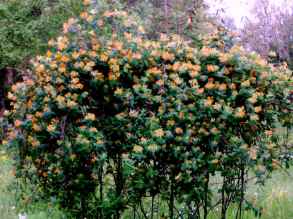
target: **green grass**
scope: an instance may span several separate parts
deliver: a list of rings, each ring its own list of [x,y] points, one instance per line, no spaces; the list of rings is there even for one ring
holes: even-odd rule
[[[293,219],[293,167],[286,173],[285,171],[281,170],[274,173],[271,179],[266,182],[265,186],[256,185],[252,183],[249,187],[247,193],[247,199],[255,203],[257,207],[262,208],[262,215],[259,219]],[[237,208],[229,208],[227,219],[235,219]],[[244,212],[244,219],[254,219],[259,218],[254,215],[254,212]],[[214,212],[210,215],[209,219],[218,219],[220,213]]]
[[[12,183],[14,179],[12,164],[11,160],[2,152],[0,150],[0,219],[17,219],[19,211],[20,211],[18,207],[19,203],[17,202],[16,195],[15,186],[12,187]],[[62,213],[58,211],[52,207],[48,207],[45,203],[34,204],[34,205],[30,207],[27,214],[29,219],[59,219],[63,218]]]
[[[9,161],[6,156],[2,153],[0,153],[0,213],[1,217],[5,218],[6,219],[15,218],[16,214],[15,213],[15,202],[13,194],[8,190],[8,188],[13,179],[13,176],[11,170],[11,165]]]
[[[273,174],[272,178],[268,180],[264,187],[251,183],[248,189],[247,197],[250,201],[254,201],[258,207],[263,207],[263,214],[261,219],[293,219],[293,168],[290,168],[287,173],[283,170],[277,171]],[[12,171],[12,163],[5,154],[0,152],[0,218],[7,219],[16,219],[18,214],[18,205],[15,194],[16,191],[12,190],[11,183],[13,182],[14,178]],[[48,207],[45,203],[38,203],[40,204],[35,204],[28,209],[28,219],[58,219],[65,218],[61,212],[52,207]],[[227,219],[235,219],[236,208],[231,207],[229,210]],[[256,219],[255,215],[251,212],[246,212],[244,218],[247,219]],[[219,212],[216,211],[210,214],[209,219],[219,219]],[[127,216],[124,218],[131,218],[131,216]]]

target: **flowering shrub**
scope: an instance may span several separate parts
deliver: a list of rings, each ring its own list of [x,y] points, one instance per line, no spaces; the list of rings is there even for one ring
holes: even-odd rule
[[[225,52],[210,47],[194,48],[179,37],[162,35],[159,41],[151,41],[146,38],[142,27],[123,11],[106,11],[98,16],[93,12],[82,12],[79,19],[70,19],[64,26],[64,34],[55,40],[49,42],[50,48],[45,56],[37,57],[34,63],[34,74],[24,82],[15,84],[9,94],[9,98],[12,102],[12,110],[5,113],[12,123],[8,131],[5,143],[18,150],[18,176],[33,179],[45,197],[57,200],[60,205],[76,218],[90,217],[111,218],[120,218],[125,209],[132,207],[135,215],[138,205],[144,215],[143,200],[150,196],[152,201],[151,218],[154,213],[153,204],[157,196],[161,198],[169,205],[169,218],[174,218],[175,203],[180,203],[186,206],[184,214],[199,218],[202,214],[205,219],[215,203],[211,188],[212,177],[218,173],[224,178],[219,193],[223,216],[231,203],[236,202],[240,205],[239,217],[245,201],[244,194],[248,171],[253,170],[260,179],[274,169],[282,166],[283,162],[281,154],[287,149],[276,144],[277,139],[274,135],[274,129],[277,121],[287,126],[292,125],[292,106],[287,98],[290,88],[290,72],[284,69],[272,67],[255,54],[248,54],[238,47],[234,47]],[[32,165],[34,170],[27,171]]]

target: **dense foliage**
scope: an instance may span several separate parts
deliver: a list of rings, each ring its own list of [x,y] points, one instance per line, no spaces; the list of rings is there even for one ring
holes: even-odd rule
[[[175,218],[175,203],[185,207],[180,211],[185,217],[206,218],[210,210],[219,205],[222,209],[222,218],[224,218],[229,205],[236,202],[239,206],[239,213],[237,217],[241,218],[243,208],[246,203],[244,196],[249,170],[253,170],[261,182],[268,173],[288,162],[288,149],[277,144],[274,128],[277,122],[285,126],[292,126],[292,105],[287,97],[292,85],[291,73],[284,67],[276,68],[268,64],[256,54],[248,54],[238,47],[222,46],[224,41],[215,35],[198,47],[174,35],[161,35],[159,40],[148,40],[143,27],[124,11],[102,11],[93,10],[82,12],[79,19],[71,18],[63,26],[63,34],[56,39],[49,41],[49,49],[45,56],[37,57],[34,63],[34,72],[25,82],[14,84],[8,98],[12,101],[12,110],[5,113],[11,123],[5,144],[17,153],[17,176],[31,180],[38,188],[43,197],[57,202],[70,214],[76,218],[120,218],[126,210],[133,209],[134,218],[139,208],[146,218],[142,202],[149,197],[151,198],[150,218],[154,217],[154,203],[157,198],[168,204],[168,218]],[[217,174],[223,178],[216,195],[211,189],[213,176]],[[84,1],[87,5],[91,1]]]
[[[47,42],[51,37],[55,37],[63,23],[66,20],[70,17],[78,14],[82,9],[82,3],[69,0],[52,2],[45,0],[27,0],[23,1],[11,0],[6,1],[0,1],[0,69],[8,67],[18,67],[27,63],[24,60],[28,61],[32,56],[40,53],[46,50],[47,46]]]

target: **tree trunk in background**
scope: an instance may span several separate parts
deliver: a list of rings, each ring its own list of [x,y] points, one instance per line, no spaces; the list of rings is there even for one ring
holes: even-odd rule
[[[164,19],[165,33],[168,33],[169,31],[168,32],[169,28],[169,0],[164,0],[164,6],[163,4],[164,10]]]
[[[0,85],[1,83],[0,88],[0,118],[3,114],[3,113],[5,106],[5,98],[4,100],[5,94],[5,88],[4,84],[5,78],[6,73],[5,75],[5,70],[1,69],[0,72]]]
[[[7,109],[8,106],[7,101],[8,103],[7,96],[7,91],[9,87],[10,86],[14,83],[16,72],[13,68],[5,68],[0,70],[0,117],[2,116],[5,109]]]

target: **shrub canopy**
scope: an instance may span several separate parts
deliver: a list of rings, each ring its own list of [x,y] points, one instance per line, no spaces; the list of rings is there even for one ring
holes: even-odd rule
[[[186,205],[189,213],[195,210],[196,215],[202,208],[205,215],[212,206],[211,180],[213,175],[220,174],[223,178],[221,193],[222,205],[226,206],[230,201],[243,203],[248,170],[254,170],[259,179],[283,164],[283,154],[287,149],[276,144],[275,129],[276,121],[286,126],[292,125],[292,105],[287,98],[292,80],[288,71],[284,67],[276,68],[268,64],[256,54],[248,54],[239,47],[234,47],[225,52],[208,46],[210,42],[204,43],[202,48],[198,48],[176,36],[161,35],[160,40],[154,41],[147,39],[141,26],[124,11],[85,12],[77,19],[70,19],[64,25],[64,33],[55,40],[51,40],[46,55],[37,57],[34,63],[34,74],[24,82],[15,84],[9,94],[13,109],[5,114],[14,123],[9,129],[6,143],[18,151],[18,176],[30,178],[39,186],[45,197],[55,199],[69,212],[77,217],[89,217],[98,216],[102,218],[119,217],[126,208],[135,207],[145,198],[160,196],[169,203],[169,217],[173,218],[175,200]]]

